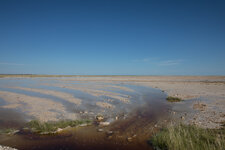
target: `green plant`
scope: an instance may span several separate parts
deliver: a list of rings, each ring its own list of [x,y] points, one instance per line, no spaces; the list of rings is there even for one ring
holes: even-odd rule
[[[151,143],[155,148],[159,148],[165,150],[224,150],[225,144],[225,130],[224,128],[220,129],[205,129],[192,125],[180,125],[176,126],[171,126],[162,130],[151,138]]]
[[[166,98],[167,101],[172,102],[179,102],[183,100],[181,98],[169,96],[169,97]]]
[[[33,120],[27,123],[27,127],[33,132],[41,133],[46,132],[50,133],[53,132],[57,131],[58,128],[65,128],[71,126],[69,127],[74,127],[81,124],[89,124],[92,122],[89,120],[65,120],[54,122],[42,122],[35,120]]]
[[[0,134],[12,134],[17,131],[19,130],[12,128],[6,128],[4,129],[0,129]]]

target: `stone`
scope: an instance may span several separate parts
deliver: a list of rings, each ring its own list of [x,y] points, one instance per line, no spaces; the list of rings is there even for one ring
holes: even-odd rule
[[[205,110],[207,106],[206,104],[198,102],[199,103],[195,103],[193,106],[193,110],[194,109],[202,111],[206,111]]]
[[[1,146],[0,144],[0,150],[17,150],[17,149],[5,146]]]
[[[99,116],[96,116],[96,120],[100,122],[101,121],[105,118],[101,115],[97,115]]]
[[[135,134],[131,137],[136,138],[138,136]]]
[[[89,125],[86,123],[81,124],[79,126],[81,127],[85,127]]]
[[[13,135],[21,131],[19,130],[14,130],[10,132],[7,134]]]
[[[39,134],[44,135],[46,135],[51,134],[56,132],[42,132]]]
[[[128,137],[127,140],[128,142],[132,142],[133,138],[132,137]]]
[[[98,132],[103,132],[105,130],[101,129],[97,129]]]
[[[113,134],[113,131],[107,131],[108,132],[106,132],[108,136],[109,134],[109,136]]]
[[[56,132],[60,132],[64,129],[59,128],[58,128]]]
[[[71,126],[68,126],[64,128],[65,130],[71,128]]]
[[[89,114],[94,115],[94,112],[90,112]]]
[[[100,125],[103,126],[107,126],[111,123],[109,122],[100,122],[99,126]]]

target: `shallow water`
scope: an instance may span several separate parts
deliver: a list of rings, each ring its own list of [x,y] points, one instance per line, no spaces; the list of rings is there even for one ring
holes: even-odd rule
[[[97,132],[97,129],[102,127],[94,125],[87,127],[79,127],[65,131],[63,133],[56,135],[45,135],[41,136],[33,134],[18,133],[17,135],[10,136],[4,135],[0,135],[0,144],[6,145],[20,149],[138,149],[151,149],[146,140],[151,134],[150,128],[160,119],[166,118],[169,107],[165,101],[166,94],[156,89],[140,86],[133,85],[130,83],[124,84],[119,84],[92,82],[69,82],[69,80],[59,80],[56,78],[12,78],[8,79],[0,79],[0,90],[15,92],[36,97],[47,98],[61,103],[66,107],[68,112],[72,112],[80,115],[80,118],[88,118],[93,119],[98,114],[103,114],[106,120],[115,120],[116,115],[119,119],[111,123],[111,125],[103,128],[104,132]],[[81,90],[76,90],[64,87],[57,87],[55,84],[74,86],[88,86],[94,89],[112,92],[129,96],[130,103],[124,103],[116,99],[104,95],[97,97],[85,92]],[[81,105],[73,105],[64,99],[59,98],[52,95],[43,94],[22,90],[14,89],[9,87],[17,87],[38,88],[63,92],[71,94],[75,97],[81,99],[82,101]],[[16,111],[19,116],[15,122],[9,112],[16,112],[12,109],[4,109],[0,108],[0,111],[5,111],[5,113],[0,113],[0,121],[5,123],[0,125],[0,128],[7,127],[9,123],[14,124],[18,127],[31,117],[17,109]],[[102,108],[97,106],[95,102],[106,102],[115,105],[115,109]],[[134,91],[128,91],[113,87],[111,89],[109,85],[114,85],[132,89]],[[134,135],[138,135],[132,142],[128,142],[126,138]],[[105,132],[105,131],[111,130],[115,133],[110,138]],[[3,102],[1,98],[0,106],[4,106],[7,102]],[[109,98],[113,100],[112,102],[107,101]],[[103,84],[107,84],[105,89]],[[100,87],[94,85],[99,85],[103,85]],[[86,111],[88,113],[79,113]]]

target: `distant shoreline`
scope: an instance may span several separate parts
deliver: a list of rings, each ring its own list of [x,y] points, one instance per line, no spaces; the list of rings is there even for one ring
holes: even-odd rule
[[[225,77],[225,75],[56,75],[34,74],[0,74],[0,78],[9,77]]]

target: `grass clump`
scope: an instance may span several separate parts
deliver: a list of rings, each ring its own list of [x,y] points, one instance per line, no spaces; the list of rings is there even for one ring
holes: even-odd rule
[[[0,134],[13,134],[19,130],[12,128],[6,128],[4,129],[0,129]]]
[[[150,140],[152,145],[157,149],[168,150],[224,150],[225,146],[225,130],[224,128],[220,129],[205,129],[197,127],[193,125],[180,125],[176,126],[172,126],[164,129],[158,133]]]
[[[33,120],[27,123],[28,130],[29,128],[32,132],[39,133],[53,133],[59,129],[60,128],[62,129],[68,127],[73,127],[83,124],[89,124],[92,122],[89,120],[65,120],[54,122],[42,122],[35,120]]]
[[[172,102],[179,102],[183,100],[181,98],[169,96],[169,97],[166,98],[167,101]]]

